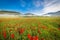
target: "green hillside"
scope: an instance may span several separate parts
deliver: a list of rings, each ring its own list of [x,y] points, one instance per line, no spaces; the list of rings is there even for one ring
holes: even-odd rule
[[[0,14],[8,14],[12,15],[10,14],[17,15],[21,14],[21,13],[14,11],[0,11]]]

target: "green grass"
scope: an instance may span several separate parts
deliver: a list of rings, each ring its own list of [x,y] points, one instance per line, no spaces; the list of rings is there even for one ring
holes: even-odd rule
[[[28,34],[30,34],[31,36],[38,36],[38,38],[39,40],[42,40],[43,37],[43,40],[60,40],[60,30],[58,28],[60,28],[60,18],[58,17],[58,18],[55,17],[55,18],[54,17],[51,18],[51,17],[32,17],[32,18],[28,18],[26,17],[26,18],[21,18],[19,17],[19,18],[0,18],[0,40],[29,40],[29,38],[27,37]],[[19,34],[20,29],[22,29],[23,28],[24,29],[24,32],[22,34]],[[6,34],[8,34],[6,35],[6,38],[3,37],[3,31],[6,31]],[[13,33],[14,34],[14,38],[11,38],[11,34]],[[39,29],[39,32],[38,32]],[[39,32],[41,32],[39,33]],[[10,30],[11,30],[11,31]]]

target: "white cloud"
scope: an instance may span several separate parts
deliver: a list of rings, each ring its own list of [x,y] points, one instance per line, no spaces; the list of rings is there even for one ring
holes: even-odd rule
[[[59,4],[60,2],[60,0],[46,0],[44,1],[45,7],[47,7],[55,4]]]
[[[60,11],[60,0],[44,0],[44,1],[45,4],[43,4],[43,3],[42,1],[41,3],[39,2],[41,1],[37,0],[38,1],[34,1],[34,5],[37,7],[40,7],[41,4],[42,2],[43,5],[44,5],[44,7],[42,10],[37,9],[34,11],[32,10],[27,12],[33,13],[37,15],[41,15],[46,14],[50,12],[55,12]],[[29,10],[30,10],[30,9],[29,8]]]
[[[54,0],[46,4],[45,5],[45,6],[43,10],[44,10],[44,14],[51,12],[53,12],[60,11],[60,1],[58,0]],[[47,2],[48,2],[48,1],[47,0]]]
[[[34,0],[36,1],[33,0],[33,5],[36,7],[41,7],[39,6],[44,5],[42,4],[44,3],[39,0]]]
[[[56,2],[58,0],[44,0],[45,7],[49,6]]]
[[[51,1],[47,0],[49,1],[45,1],[45,5],[43,9],[42,8],[42,12],[38,11],[40,12],[36,12],[40,14],[39,15],[47,14],[47,13],[51,12],[55,12],[60,11],[60,1],[58,0],[49,0]]]
[[[60,11],[60,5],[53,5],[55,6],[45,7],[44,9],[45,13],[52,12]]]

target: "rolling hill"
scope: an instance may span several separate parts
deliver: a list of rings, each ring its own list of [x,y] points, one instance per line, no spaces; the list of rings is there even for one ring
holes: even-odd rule
[[[13,11],[0,11],[0,14],[4,14],[13,15],[17,15],[21,14],[21,13]]]
[[[58,12],[51,12],[43,15],[45,15],[56,16],[60,16],[60,11],[56,11]]]

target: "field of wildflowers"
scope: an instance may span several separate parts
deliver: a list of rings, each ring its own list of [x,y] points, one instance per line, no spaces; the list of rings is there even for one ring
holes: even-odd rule
[[[0,18],[0,40],[60,40],[60,18]]]

